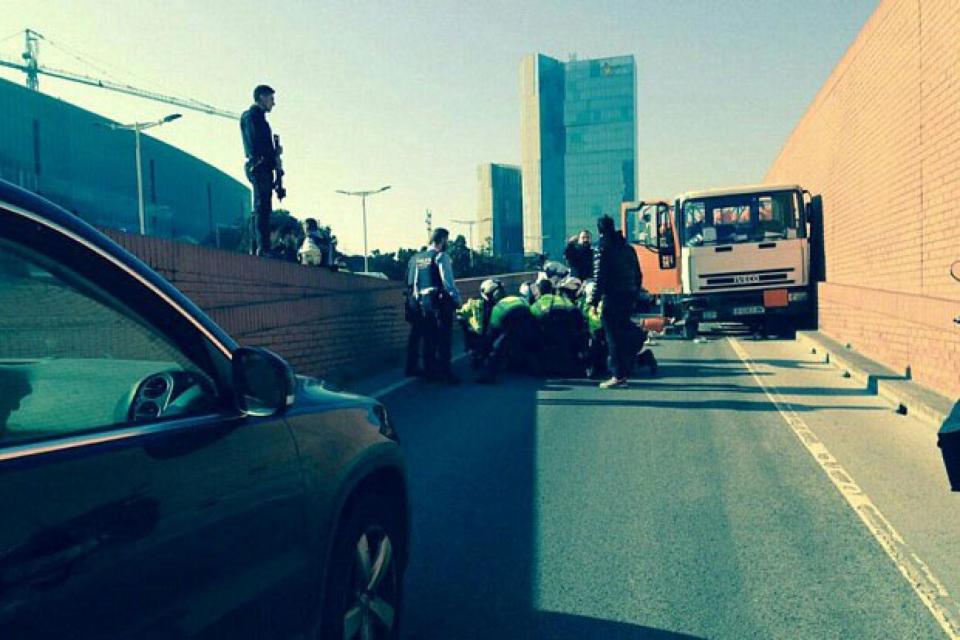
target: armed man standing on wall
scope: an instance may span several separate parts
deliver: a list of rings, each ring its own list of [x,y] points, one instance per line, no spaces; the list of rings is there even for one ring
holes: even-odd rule
[[[451,369],[451,350],[454,310],[462,305],[462,299],[455,283],[451,259],[447,252],[450,233],[445,229],[437,227],[432,234],[430,247],[412,257],[413,264],[408,273],[408,286],[420,311],[421,325],[424,352],[423,356],[425,372],[429,380],[446,382],[452,384],[458,383],[459,379],[454,376]]]
[[[253,210],[250,220],[250,230],[251,236],[250,251],[252,255],[266,256],[270,254],[270,218],[272,211],[272,192],[274,185],[274,172],[277,168],[277,160],[282,150],[279,146],[275,146],[271,129],[266,119],[266,113],[270,112],[275,105],[274,90],[266,85],[258,85],[253,92],[254,104],[241,115],[240,124],[246,160],[244,168],[247,178],[251,183],[253,191]]]

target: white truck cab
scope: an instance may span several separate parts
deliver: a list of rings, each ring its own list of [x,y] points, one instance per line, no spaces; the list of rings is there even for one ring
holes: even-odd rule
[[[687,192],[677,197],[674,204],[678,241],[681,284],[680,311],[684,320],[684,334],[693,338],[700,322],[740,322],[767,331],[784,332],[811,318],[813,311],[810,264],[810,242],[807,225],[811,217],[820,217],[810,207],[819,207],[819,197],[808,203],[804,196],[809,194],[796,184],[774,184],[736,187]]]

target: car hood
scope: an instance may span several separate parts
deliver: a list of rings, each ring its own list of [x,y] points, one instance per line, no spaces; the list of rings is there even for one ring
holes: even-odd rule
[[[308,376],[296,375],[297,381],[293,411],[298,412],[302,410],[313,411],[320,409],[347,408],[360,408],[371,409],[380,404],[375,400],[368,397],[341,391],[328,382]]]

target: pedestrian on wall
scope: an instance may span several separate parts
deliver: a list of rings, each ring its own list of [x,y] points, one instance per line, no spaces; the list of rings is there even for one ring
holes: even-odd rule
[[[323,266],[323,251],[321,246],[322,240],[319,226],[316,219],[312,218],[307,218],[302,223],[304,235],[304,239],[298,251],[298,259],[301,264],[311,266]]]
[[[436,228],[432,234],[430,246],[424,251],[419,252],[411,259],[413,263],[408,272],[408,285],[422,320],[423,357],[425,373],[429,380],[454,384],[460,381],[452,372],[452,338],[454,310],[462,305],[462,298],[456,286],[451,258],[447,252],[449,244],[449,232],[443,228]]]
[[[591,233],[586,229],[582,229],[578,235],[570,238],[564,252],[564,258],[570,269],[570,275],[582,281],[593,278],[594,264],[594,252],[591,244],[592,240]]]
[[[246,161],[244,167],[246,176],[252,185],[253,193],[253,210],[250,220],[251,243],[249,248],[251,255],[269,256],[271,252],[270,225],[270,218],[272,211],[272,193],[277,160],[282,150],[279,146],[275,146],[272,132],[266,116],[275,106],[275,91],[267,85],[258,85],[253,92],[254,103],[241,115],[240,126]]]
[[[642,275],[635,251],[627,243],[624,237],[615,227],[613,219],[607,215],[599,217],[597,225],[600,237],[595,262],[595,286],[588,302],[595,308],[603,302],[601,320],[613,367],[613,377],[598,386],[605,389],[627,386],[629,377],[636,356],[635,333],[631,318],[632,309],[642,284]]]

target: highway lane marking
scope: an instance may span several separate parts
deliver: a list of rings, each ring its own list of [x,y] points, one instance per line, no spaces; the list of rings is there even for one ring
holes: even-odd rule
[[[420,379],[416,377],[407,377],[392,384],[386,386],[368,395],[373,398],[378,399],[391,393],[411,383]],[[451,358],[451,362],[456,362],[468,356],[467,352]]]
[[[745,350],[735,339],[728,337],[728,342],[783,418],[887,554],[950,639],[960,639],[960,608],[928,566],[909,546],[898,532],[814,433],[793,409],[791,404],[762,380]]]

